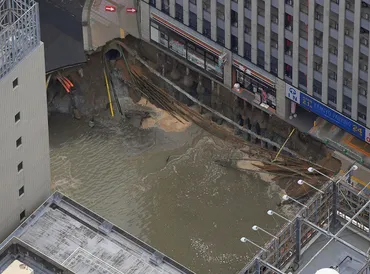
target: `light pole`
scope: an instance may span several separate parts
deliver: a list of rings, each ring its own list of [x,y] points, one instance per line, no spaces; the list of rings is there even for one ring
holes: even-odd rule
[[[311,173],[315,172],[325,177],[331,181],[334,181],[333,178],[330,177],[316,169],[312,167],[310,167],[306,170]],[[337,184],[341,181],[352,171],[354,171],[358,169],[358,166],[357,165],[353,165],[343,176],[336,181],[336,185]]]
[[[324,193],[323,191],[308,183],[303,180],[299,180],[296,182],[300,185],[304,185],[303,184],[307,185],[312,188],[321,193],[324,194]]]
[[[258,245],[252,241],[245,237],[242,237],[240,240],[241,242],[246,243],[247,243],[247,242],[252,244],[253,245],[266,252],[267,250],[262,247]]]
[[[281,215],[277,213],[272,210],[268,210],[267,213],[267,214],[271,216],[275,215],[286,221],[290,223],[292,223],[292,221]]]
[[[276,239],[277,239],[279,238],[274,235],[263,229],[256,225],[255,225],[251,228],[255,231],[258,231],[259,230]]]
[[[285,195],[281,198],[283,198],[283,200],[288,201],[286,200],[291,200],[300,205],[306,208],[308,208],[308,206],[307,206],[293,198],[287,195]]]

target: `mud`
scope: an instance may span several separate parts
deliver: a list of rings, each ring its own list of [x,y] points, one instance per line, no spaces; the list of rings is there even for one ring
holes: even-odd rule
[[[153,127],[157,127],[161,129],[166,132],[182,132],[189,128],[192,124],[191,122],[183,120],[180,117],[177,119],[172,116],[167,112],[159,108],[152,104],[146,99],[142,98],[137,104],[143,106],[150,108],[153,112],[149,118],[145,118],[142,122],[141,127],[145,129],[151,128]]]

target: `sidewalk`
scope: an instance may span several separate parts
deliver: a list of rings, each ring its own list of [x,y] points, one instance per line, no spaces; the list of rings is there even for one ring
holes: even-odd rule
[[[370,170],[366,167],[358,163],[357,163],[348,157],[336,151],[336,152],[333,153],[333,157],[336,158],[341,161],[342,165],[340,172],[342,174],[346,173],[353,164],[357,164],[355,165],[358,166],[358,169],[352,173],[351,179],[353,183],[356,183],[360,185],[359,188],[360,189],[368,184],[370,180]]]
[[[334,125],[319,117],[316,120],[316,126],[312,121],[312,126],[310,129],[302,128],[302,115],[289,121],[292,125],[297,127],[299,130],[307,132],[312,136],[326,144],[334,150],[333,157],[334,157],[341,161],[342,165],[340,173],[344,174],[354,164],[358,165],[358,169],[352,173],[352,181],[364,187],[370,180],[370,145],[360,140]],[[306,120],[313,119],[310,117],[305,117]],[[309,126],[309,122],[305,124]],[[363,188],[359,186],[360,189]]]

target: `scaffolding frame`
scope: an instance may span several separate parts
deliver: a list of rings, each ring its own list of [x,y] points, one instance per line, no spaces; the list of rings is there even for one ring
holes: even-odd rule
[[[0,0],[0,80],[11,71],[25,56],[39,45],[40,41],[40,28],[38,4],[33,0]]]
[[[325,184],[322,188],[323,193],[318,192],[309,199],[306,204],[307,208],[302,208],[298,213],[291,223],[287,223],[276,235],[276,239],[274,238],[263,247],[267,251],[261,250],[238,274],[285,273],[295,262],[299,262],[301,257],[306,250],[323,234],[329,237],[329,242],[334,239],[338,240],[338,235],[327,232],[331,228],[335,228],[340,223],[354,231],[358,234],[370,239],[370,202],[368,196],[361,191],[362,187],[350,182],[343,177],[338,175],[334,178]],[[370,273],[370,261],[364,265],[362,269],[358,274],[366,274]],[[345,244],[356,252],[364,253],[346,242]]]

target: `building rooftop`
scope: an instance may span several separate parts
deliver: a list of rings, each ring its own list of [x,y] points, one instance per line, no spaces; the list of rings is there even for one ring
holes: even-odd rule
[[[297,273],[306,274],[311,274],[322,268],[335,268],[340,274],[349,274],[358,273],[363,268],[367,261],[366,257],[345,245],[337,241],[333,241],[320,252],[320,249],[331,239],[323,235],[321,235],[302,255],[301,261]],[[366,253],[370,246],[370,242],[356,233],[346,228],[342,233],[340,237],[341,238]],[[317,257],[310,261],[317,252],[319,253]],[[305,267],[304,266],[309,262],[309,264]]]
[[[339,174],[321,188],[320,192],[318,192],[306,202],[294,219],[289,220],[273,239],[264,246],[253,259],[238,273],[243,274],[259,273],[268,269],[279,274],[293,273],[298,274],[312,274],[319,270],[326,268],[332,268],[343,274],[364,274],[370,272],[370,244],[369,231],[370,201],[362,186],[358,186],[352,181],[344,180],[352,168],[343,175]],[[273,215],[287,219],[278,213],[271,211]]]
[[[0,272],[6,268],[13,258],[19,257],[21,262],[23,257],[34,262],[28,264],[36,273],[71,273],[84,274],[107,273],[117,274],[122,273],[130,273],[135,274],[144,273],[159,274],[163,273],[168,274],[193,274],[193,272],[131,235],[63,195],[56,192],[0,245]],[[42,267],[44,261],[51,265],[56,271],[45,272],[46,267]],[[38,256],[29,256],[25,255],[28,251]],[[31,266],[36,263],[42,263],[36,267]]]

